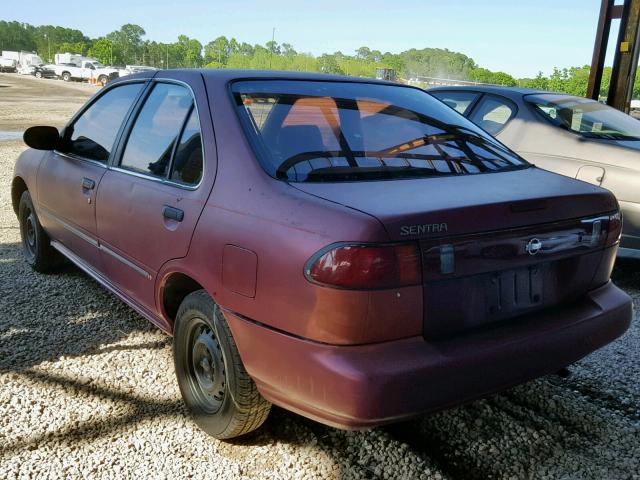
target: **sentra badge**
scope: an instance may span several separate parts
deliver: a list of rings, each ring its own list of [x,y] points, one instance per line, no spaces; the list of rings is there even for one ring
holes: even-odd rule
[[[400,231],[400,235],[404,236],[415,235],[419,235],[439,233],[443,233],[448,232],[448,227],[447,223],[436,223],[432,224],[409,225],[401,226]]]

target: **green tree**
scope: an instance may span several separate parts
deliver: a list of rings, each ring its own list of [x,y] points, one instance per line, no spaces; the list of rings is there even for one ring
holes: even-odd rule
[[[335,74],[344,74],[343,70],[340,67],[334,55],[324,54],[318,59],[318,62],[320,71],[324,73]]]
[[[270,54],[276,55],[280,55],[281,53],[281,49],[277,42],[273,41],[268,41],[265,45]]]
[[[95,58],[105,65],[109,65],[113,63],[113,43],[109,40],[103,37],[95,40],[92,45],[88,52],[88,56]]]
[[[90,45],[84,42],[75,42],[73,43],[69,42],[65,42],[56,46],[55,53],[75,53],[83,55],[86,55],[89,49],[90,49]]]
[[[221,36],[205,45],[204,50],[204,59],[205,63],[216,62],[223,65],[227,65],[228,58],[232,50],[230,42],[225,36]]]
[[[356,50],[356,58],[360,60],[367,60],[369,59],[371,55],[371,51],[368,47],[364,46],[362,46]]]
[[[185,35],[180,35],[177,42],[169,47],[173,54],[174,65],[170,67],[194,68],[202,65],[202,45],[197,39],[191,39]]]
[[[139,63],[139,57],[141,57],[142,38],[146,33],[142,27],[134,24],[125,24],[118,30],[107,34],[106,38],[113,43],[118,53],[117,58],[114,55],[114,62],[126,64],[134,64]]]
[[[282,54],[286,56],[292,56],[297,54],[296,50],[295,50],[291,44],[287,43],[284,43],[281,45],[282,49]]]

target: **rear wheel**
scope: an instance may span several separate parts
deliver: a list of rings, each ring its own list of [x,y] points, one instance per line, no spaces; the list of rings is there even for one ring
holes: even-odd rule
[[[35,76],[37,78],[42,78],[42,73],[38,71],[36,71]]]
[[[25,191],[22,195],[20,200],[18,214],[23,252],[27,263],[36,271],[43,273],[50,272],[60,266],[64,261],[62,255],[51,246],[49,237],[40,224],[35,211],[29,192]]]
[[[69,72],[63,72],[61,76],[63,81],[67,82],[71,80],[71,76]]]
[[[238,350],[227,323],[220,309],[204,290],[199,290],[187,296],[179,308],[176,320],[173,343],[175,368],[180,389],[185,403],[199,427],[212,436],[219,439],[227,439],[246,434],[260,427],[269,414],[271,404],[260,395],[255,384],[244,368]]]

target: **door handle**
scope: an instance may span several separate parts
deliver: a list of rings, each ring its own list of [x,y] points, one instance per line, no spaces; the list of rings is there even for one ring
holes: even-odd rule
[[[87,190],[91,190],[95,188],[95,181],[86,177],[82,179],[82,188]]]
[[[163,209],[163,216],[168,219],[174,220],[178,222],[182,221],[184,217],[184,211],[180,209],[166,205],[165,205]]]

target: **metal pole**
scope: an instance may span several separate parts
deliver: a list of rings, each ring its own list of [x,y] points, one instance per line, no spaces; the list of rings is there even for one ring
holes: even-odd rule
[[[614,7],[614,0],[602,0],[601,5],[600,14],[598,22],[590,72],[588,82],[587,97],[598,101],[600,91],[608,40],[609,38],[612,15],[612,10]]]
[[[613,65],[607,104],[624,112],[628,112],[631,99],[640,49],[640,0],[625,0],[621,21],[620,28]]]
[[[273,68],[272,67],[272,59],[274,47],[275,29],[275,27],[273,27],[272,32],[272,36],[270,52],[269,69]]]

